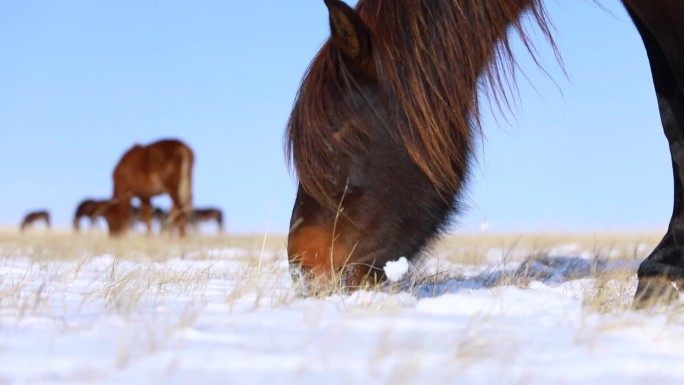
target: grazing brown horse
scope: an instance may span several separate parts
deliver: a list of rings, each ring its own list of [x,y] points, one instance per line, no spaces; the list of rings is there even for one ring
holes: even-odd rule
[[[191,211],[188,222],[192,227],[197,228],[200,224],[204,222],[215,221],[217,225],[217,230],[222,233],[224,228],[223,223],[223,214],[221,210],[217,208],[196,208]]]
[[[324,0],[329,12],[331,36],[316,55],[303,80],[287,128],[287,155],[298,175],[299,186],[292,214],[288,243],[289,260],[294,272],[301,271],[314,282],[326,284],[339,273],[348,285],[358,285],[364,278],[383,279],[383,264],[403,256],[414,258],[445,228],[451,214],[458,213],[460,196],[471,164],[473,140],[479,129],[479,87],[487,83],[498,101],[505,106],[511,68],[515,68],[509,31],[517,32],[527,47],[532,43],[522,26],[525,16],[536,23],[555,49],[542,0],[359,0],[354,10],[339,0]],[[638,269],[637,304],[672,289],[672,282],[684,284],[684,31],[684,1],[622,0],[646,47],[665,134],[670,144],[674,176],[674,206],[669,228],[663,240]]]
[[[181,236],[185,236],[185,228],[186,218],[192,207],[192,173],[194,161],[193,151],[185,144],[178,140],[161,140],[145,146],[135,145],[124,154],[114,169],[113,176],[114,191],[110,206],[105,213],[111,235],[121,235],[130,227],[132,211],[131,197],[137,197],[140,201],[140,208],[143,219],[146,224],[148,234],[152,232],[151,222],[153,211],[151,204],[151,197],[162,194],[169,194],[173,204],[169,221],[178,227]]]
[[[108,200],[104,200],[84,199],[77,207],[73,221],[73,228],[76,232],[80,231],[80,222],[83,217],[87,217],[91,228],[95,227],[96,221],[98,218],[103,217],[106,210],[110,202]]]
[[[27,227],[33,224],[38,221],[44,221],[47,228],[49,229],[51,226],[50,219],[50,215],[48,211],[44,210],[37,211],[33,211],[26,214],[21,223],[20,228],[22,232],[26,230]]]

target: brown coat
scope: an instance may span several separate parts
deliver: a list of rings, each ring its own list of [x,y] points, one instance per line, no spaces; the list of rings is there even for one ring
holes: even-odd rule
[[[44,210],[34,211],[28,213],[23,219],[20,226],[20,230],[23,231],[30,225],[37,221],[43,220],[48,228],[50,228],[50,215],[48,211]]]
[[[104,214],[108,206],[109,202],[108,200],[102,200],[84,199],[78,206],[74,215],[73,223],[73,227],[74,231],[80,231],[80,222],[81,218],[85,217],[89,218],[90,226],[93,227],[97,218],[104,217]]]
[[[151,232],[151,221],[152,213],[151,198],[156,195],[169,194],[173,204],[169,219],[171,223],[178,226],[180,235],[184,237],[186,218],[192,207],[192,173],[194,162],[194,153],[186,144],[178,140],[161,140],[145,146],[135,145],[124,154],[113,171],[113,179],[114,189],[111,204],[105,214],[111,235],[118,235],[124,233],[129,226],[132,213],[131,197],[137,197],[140,201],[142,215],[147,226],[148,233]]]
[[[217,208],[196,208],[192,210],[188,220],[188,222],[191,226],[196,227],[202,222],[215,221],[219,232],[223,232],[223,214],[221,210]]]

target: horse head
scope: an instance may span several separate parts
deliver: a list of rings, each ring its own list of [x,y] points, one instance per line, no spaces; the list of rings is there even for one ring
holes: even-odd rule
[[[454,198],[466,174],[467,156],[470,151],[470,130],[467,124],[460,129],[452,129],[460,122],[444,121],[439,113],[434,117],[422,116],[432,103],[444,103],[437,94],[419,94],[425,85],[412,85],[415,92],[408,90],[403,82],[424,81],[405,76],[397,67],[404,66],[393,55],[392,39],[401,40],[402,36],[386,35],[382,25],[363,9],[355,10],[338,0],[325,0],[329,15],[331,36],[314,59],[305,76],[288,123],[286,151],[300,181],[292,214],[288,239],[288,254],[294,278],[303,273],[315,287],[326,286],[340,278],[345,286],[357,286],[368,279],[373,282],[383,278],[383,265],[402,256],[413,257],[445,226],[450,213],[458,206]],[[441,125],[431,138],[416,131]],[[446,147],[455,147],[461,150],[442,156]],[[414,68],[418,72],[440,71],[433,68]]]

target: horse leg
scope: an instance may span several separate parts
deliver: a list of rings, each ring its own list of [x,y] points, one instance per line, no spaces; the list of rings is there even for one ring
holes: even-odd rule
[[[166,219],[166,223],[165,227],[167,231],[171,234],[175,229],[179,212],[178,208],[175,203],[172,203],[172,206]]]
[[[148,236],[152,235],[152,217],[153,209],[151,203],[151,198],[139,198],[140,202],[140,213],[142,217],[146,227],[146,233]]]
[[[158,220],[159,222],[160,232],[164,233],[169,232],[170,232],[171,228],[170,229],[169,224],[170,212],[162,212],[164,213],[160,213]]]
[[[672,29],[681,27],[667,22],[663,18],[684,20],[684,7],[677,2],[657,3],[638,1],[624,1],[625,5],[643,40],[649,61],[663,128],[669,144],[672,162],[674,183],[674,199],[672,216],[666,234],[650,255],[641,264],[638,270],[638,284],[634,301],[636,307],[643,307],[661,301],[669,302],[678,295],[677,284],[680,288],[684,282],[684,56],[684,37]]]
[[[224,231],[223,217],[222,212],[218,211],[216,217],[215,217],[217,224],[217,228],[219,233],[223,233]]]
[[[79,232],[80,230],[80,216],[76,214],[72,223],[72,227],[74,232]]]
[[[186,229],[188,212],[188,208],[177,198],[172,199],[173,203],[172,213],[175,208],[176,213],[174,222],[178,228],[180,238],[185,237],[186,233]]]
[[[187,216],[188,210],[178,196],[174,194],[170,194],[172,202],[172,206],[171,210],[169,214],[168,223],[169,229],[173,229],[175,225],[178,229],[180,237],[184,237],[186,233]]]

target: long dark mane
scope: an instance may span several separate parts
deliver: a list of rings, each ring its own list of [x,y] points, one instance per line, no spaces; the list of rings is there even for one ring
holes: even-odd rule
[[[386,110],[391,111],[391,131],[402,143],[411,158],[441,194],[449,198],[459,191],[466,175],[474,134],[479,127],[479,92],[483,84],[488,88],[499,106],[508,105],[507,91],[510,87],[508,73],[517,67],[511,48],[511,37],[517,34],[534,58],[531,39],[523,27],[524,19],[518,16],[525,11],[555,49],[546,12],[540,0],[442,0],[436,1],[414,0],[391,1],[385,0],[360,0],[355,8],[372,33],[373,61]],[[303,81],[288,124],[286,150],[288,161],[295,166],[301,187],[322,204],[329,202],[334,186],[341,182],[334,179],[337,157],[368,150],[364,144],[368,126],[358,121],[340,129],[332,124],[352,115],[364,98],[344,101],[345,90],[353,89],[363,95],[363,87],[341,62],[339,50],[328,40],[313,60]],[[331,100],[337,103],[332,107],[325,102]]]

